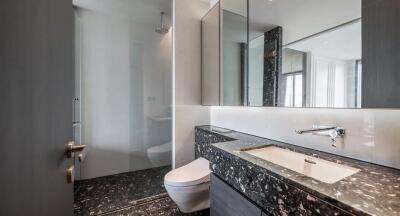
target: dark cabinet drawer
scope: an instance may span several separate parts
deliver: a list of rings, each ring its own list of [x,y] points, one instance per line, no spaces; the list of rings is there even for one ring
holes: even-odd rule
[[[255,205],[246,198],[241,194],[224,182],[217,177],[211,173],[210,204],[210,215],[213,216],[261,216],[261,209]]]

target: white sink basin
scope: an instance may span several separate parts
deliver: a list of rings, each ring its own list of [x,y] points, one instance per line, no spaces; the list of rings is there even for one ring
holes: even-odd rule
[[[356,173],[361,170],[358,169],[317,158],[313,157],[300,153],[295,152],[285,149],[274,146],[269,146],[262,148],[249,150],[245,150],[246,153],[281,166],[299,173],[329,184],[332,184]]]

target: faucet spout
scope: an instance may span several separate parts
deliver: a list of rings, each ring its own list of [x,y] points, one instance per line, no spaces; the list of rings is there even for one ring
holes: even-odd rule
[[[295,130],[295,131],[297,134],[310,133],[325,131],[335,130],[338,127],[326,127],[322,128],[315,128],[303,130]]]
[[[334,126],[335,127],[328,126],[322,127],[324,126],[313,126],[313,128],[312,129],[300,130],[295,130],[296,133],[299,134],[311,133],[315,135],[322,135],[329,136],[331,140],[333,148],[334,147],[336,147],[336,139],[339,137],[343,137],[345,134],[345,129],[343,128],[338,127]],[[321,133],[325,131],[328,131],[325,133]]]

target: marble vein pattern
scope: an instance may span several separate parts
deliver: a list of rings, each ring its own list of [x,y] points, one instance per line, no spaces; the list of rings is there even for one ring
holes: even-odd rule
[[[279,26],[264,33],[264,50],[267,50],[267,55],[265,58],[264,64],[263,85],[263,106],[277,106],[278,98],[278,94],[274,93],[278,91],[278,88],[281,83],[278,79],[281,78],[282,64],[282,27]]]
[[[225,137],[225,142],[213,142],[207,151],[199,151],[199,156],[208,157],[212,171],[217,175],[268,212],[274,215],[375,215],[400,216],[400,170],[390,168],[305,148],[233,131],[221,134],[215,131],[215,127],[209,126],[200,126],[195,128],[196,140],[196,149],[203,149],[197,145],[207,144],[212,140],[220,140],[210,137],[216,135]],[[267,145],[272,145],[353,167],[362,170],[355,174],[332,184],[327,184],[272,163],[255,157],[242,151],[241,149],[262,147]]]
[[[96,215],[117,210],[125,207],[139,204],[151,201],[152,200],[167,196],[166,191],[164,187],[163,180],[166,173],[171,170],[171,166],[166,166],[149,169],[113,175],[78,181],[74,183],[74,216],[92,215]]]
[[[228,137],[222,135],[217,133],[212,130],[211,126],[209,131],[201,130],[195,130],[195,156],[196,158],[201,157],[205,158],[209,160],[211,155],[213,155],[213,151],[212,144],[215,143],[231,141],[235,140],[235,139]]]

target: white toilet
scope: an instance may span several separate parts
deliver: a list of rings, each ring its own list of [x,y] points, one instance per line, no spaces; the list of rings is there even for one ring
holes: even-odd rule
[[[199,158],[194,161],[182,167],[173,170],[166,174],[164,178],[164,184],[167,191],[172,200],[176,203],[180,210],[184,213],[189,213],[209,208],[210,205],[209,196],[210,174],[211,172],[209,168],[209,161],[203,158]]]
[[[168,142],[161,145],[154,146],[147,149],[147,155],[150,161],[153,165],[157,167],[160,166],[164,166],[169,165],[171,164],[172,148],[172,143],[170,142]]]

